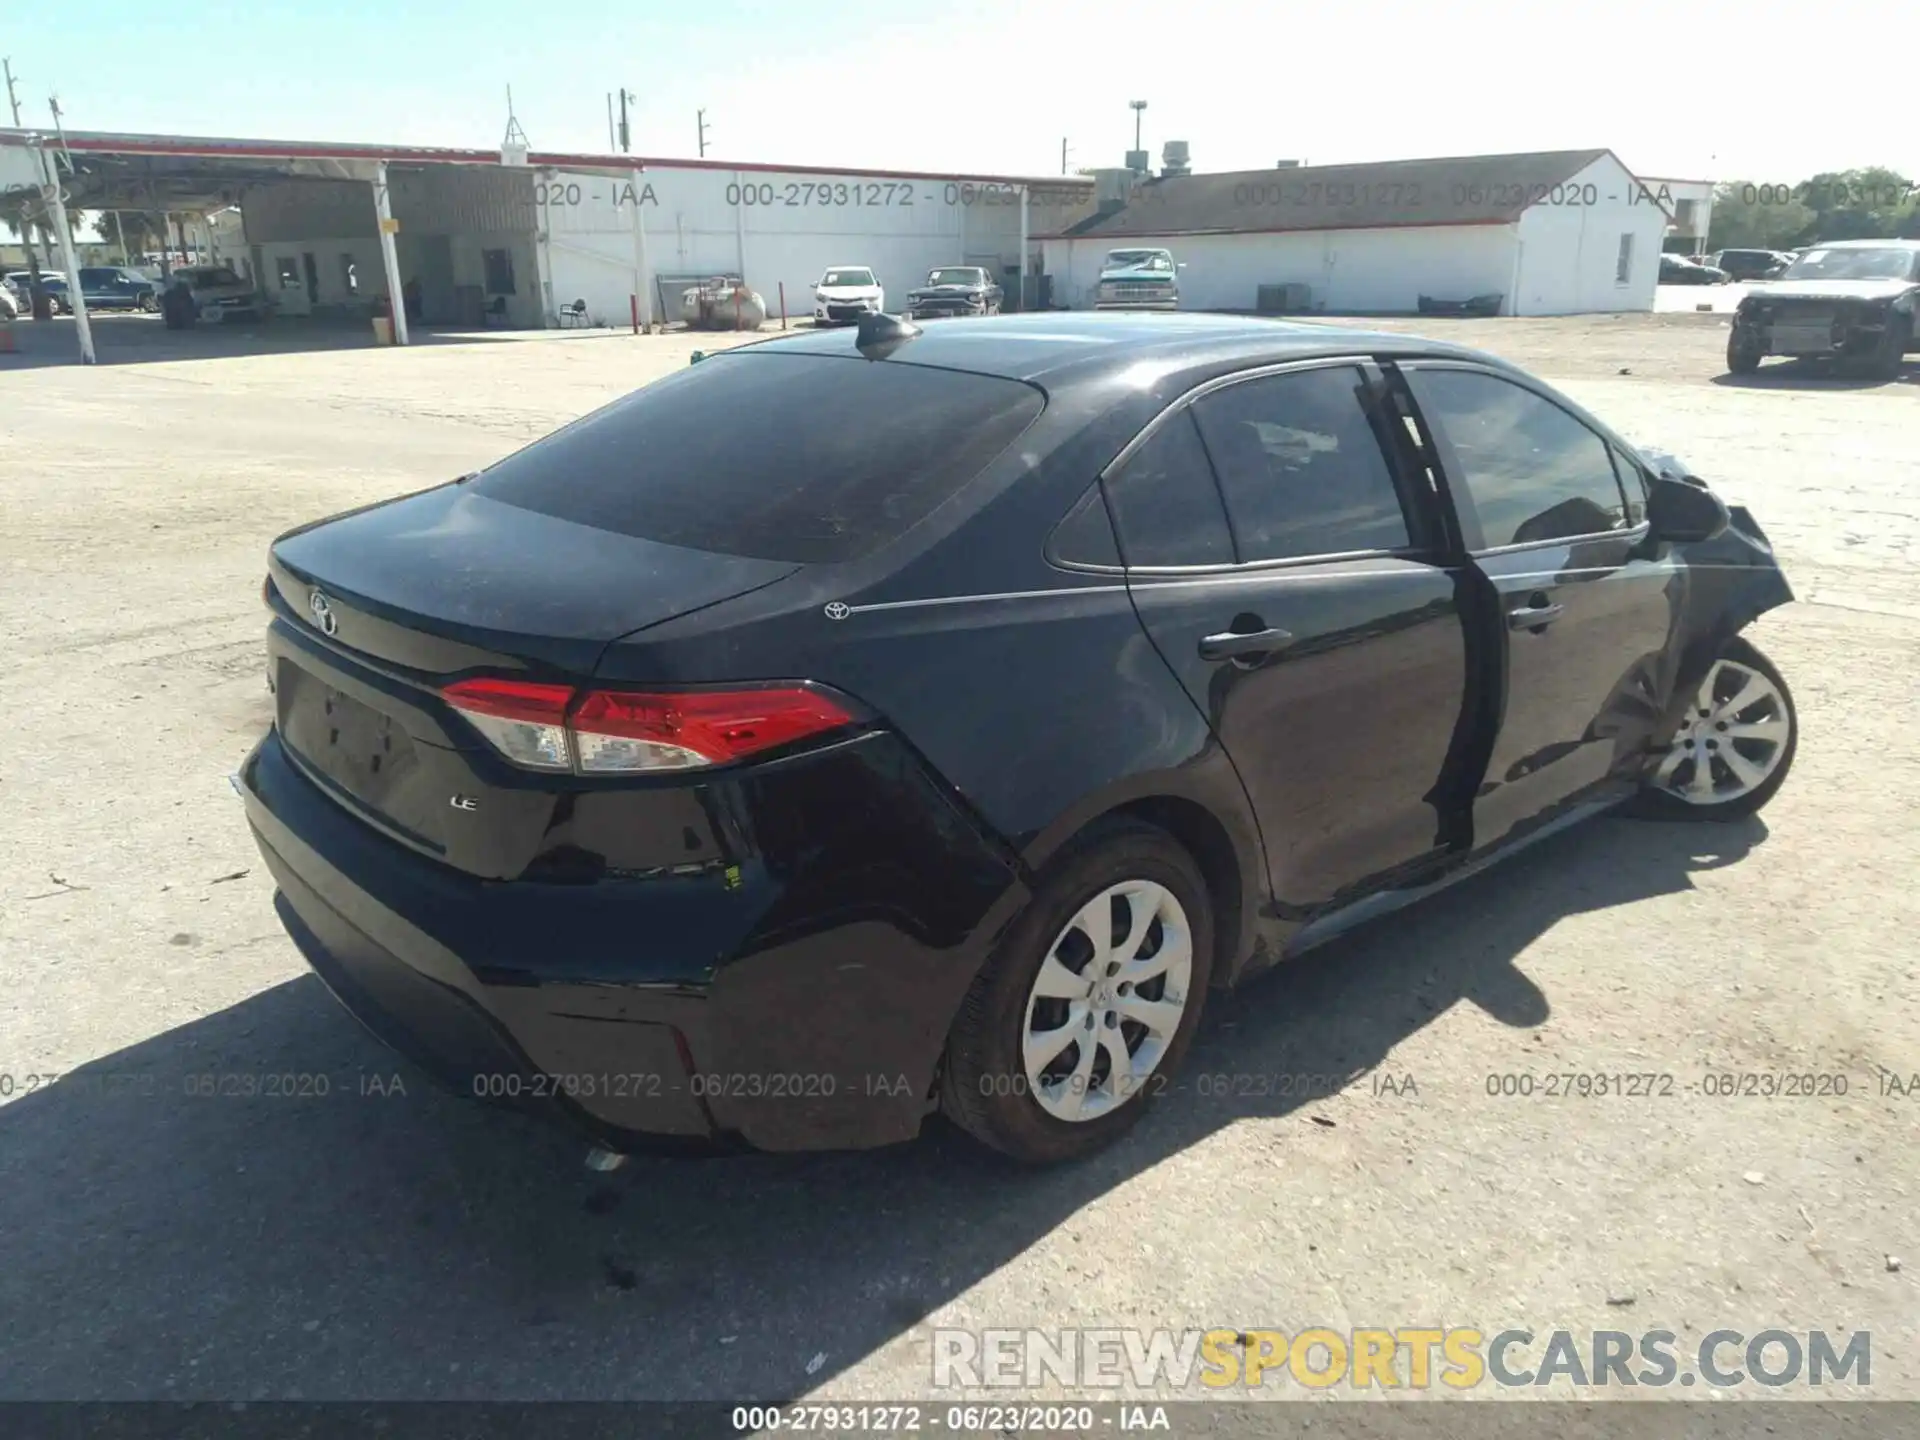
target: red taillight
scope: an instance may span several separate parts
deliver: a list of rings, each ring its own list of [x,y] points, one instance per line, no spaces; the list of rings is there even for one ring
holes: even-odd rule
[[[565,723],[566,711],[574,696],[573,687],[488,678],[461,681],[443,690],[443,697],[510,761],[537,769],[567,771],[572,769],[572,749]]]
[[[597,691],[586,694],[572,712],[571,721],[581,770],[594,772],[696,768],[728,762],[849,724],[854,716],[822,694],[803,688],[768,688],[735,691],[656,694]]]
[[[442,693],[507,758],[534,768],[602,773],[638,773],[701,768],[728,763],[853,723],[856,715],[824,693],[801,686],[773,686],[724,691],[644,693],[605,690],[576,692],[569,687],[496,679],[457,682]]]

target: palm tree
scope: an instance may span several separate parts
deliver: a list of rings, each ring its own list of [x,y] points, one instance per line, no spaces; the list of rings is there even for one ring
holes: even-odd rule
[[[29,274],[29,310],[35,319],[45,318],[44,306],[45,296],[38,259],[32,240],[32,225],[22,207],[11,211],[7,217],[9,227],[22,244],[27,259]]]

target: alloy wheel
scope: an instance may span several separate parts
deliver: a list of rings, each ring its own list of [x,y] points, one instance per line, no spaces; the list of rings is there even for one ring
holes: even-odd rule
[[[1086,1122],[1108,1114],[1138,1093],[1172,1046],[1189,1002],[1193,964],[1193,936],[1186,912],[1170,890],[1152,881],[1132,880],[1107,887],[1081,907],[1053,941],[1031,987],[1023,1019],[1021,1057],[1029,1091],[1047,1114],[1066,1122]]]
[[[1759,670],[1735,660],[1721,659],[1716,662],[1697,693],[1671,748],[1655,772],[1653,785],[1687,803],[1701,806],[1721,804],[1744,797],[1764,785],[1786,755],[1792,729],[1792,716],[1779,689]]]

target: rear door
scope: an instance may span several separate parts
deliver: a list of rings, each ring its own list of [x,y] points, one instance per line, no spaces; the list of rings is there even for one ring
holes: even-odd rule
[[[1632,780],[1670,687],[1669,650],[1684,582],[1677,559],[1648,552],[1644,493],[1637,473],[1624,474],[1610,442],[1549,394],[1505,373],[1458,362],[1420,361],[1400,365],[1433,444],[1474,566],[1497,594],[1489,643],[1499,656],[1498,728],[1473,808],[1475,848],[1497,843],[1538,820]]]
[[[1438,865],[1459,843],[1465,798],[1448,774],[1468,692],[1465,626],[1460,613],[1460,572],[1442,561],[1435,493],[1403,461],[1397,434],[1382,419],[1379,372],[1366,360],[1351,359],[1262,369],[1203,387],[1164,414],[1110,468],[1104,479],[1137,612],[1156,646],[1208,719],[1243,780],[1263,832],[1277,914],[1300,920],[1340,899]]]

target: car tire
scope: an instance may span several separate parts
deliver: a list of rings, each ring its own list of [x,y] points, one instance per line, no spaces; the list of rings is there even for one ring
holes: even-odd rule
[[[1884,380],[1895,380],[1899,378],[1904,362],[1904,357],[1912,339],[1912,319],[1906,316],[1891,316],[1882,334],[1881,341],[1870,361],[1870,372],[1873,378]]]
[[[1726,363],[1729,372],[1735,374],[1751,374],[1759,368],[1763,355],[1761,346],[1751,338],[1743,341],[1737,331],[1730,335],[1727,346]]]
[[[1206,882],[1192,856],[1165,831],[1131,819],[1100,822],[1044,868],[1029,902],[975,979],[949,1035],[941,1088],[941,1108],[953,1122],[983,1144],[1026,1164],[1051,1164],[1086,1156],[1114,1142],[1141,1117],[1154,1095],[1168,1087],[1197,1029],[1211,975],[1213,919]],[[1130,1067],[1146,1054],[1150,1063],[1122,1084],[1113,1071],[1115,1045],[1126,1049]],[[1106,936],[1106,976],[1090,974],[1102,952],[1092,930],[1105,917],[1121,931]],[[1118,1015],[1123,1008],[1142,1014],[1177,1000],[1177,1017],[1161,1008],[1159,1028]],[[1142,967],[1138,993],[1124,977],[1133,964]],[[1059,992],[1084,981],[1092,992],[1070,998]],[[1053,1042],[1052,1058],[1036,1064],[1053,1036],[1072,1031]]]
[[[151,292],[140,296],[137,303],[138,310],[142,313],[153,313],[158,307],[156,298]]]
[[[1797,753],[1798,721],[1790,689],[1778,670],[1759,648],[1737,635],[1725,644],[1703,682],[1672,747],[1630,805],[1630,812],[1649,819],[1723,822],[1747,818],[1765,806],[1783,785]],[[1744,778],[1720,756],[1734,754],[1752,777]],[[1706,781],[1699,780],[1701,763],[1706,764]]]

